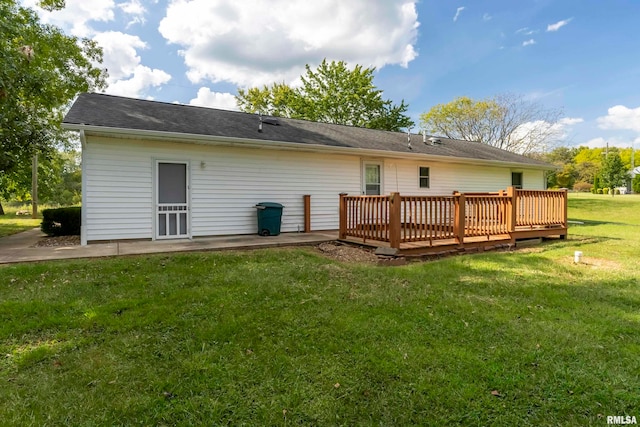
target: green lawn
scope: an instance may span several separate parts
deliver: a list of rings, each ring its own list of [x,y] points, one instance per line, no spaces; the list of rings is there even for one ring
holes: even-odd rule
[[[462,256],[392,268],[344,264],[324,258],[312,248],[186,254],[30,264],[0,268],[0,414],[2,425],[407,425],[604,426],[608,415],[640,415],[640,256],[640,196],[571,196],[569,217],[584,224],[571,226],[569,238],[522,250]],[[574,250],[584,251],[584,264],[573,265]]]
[[[40,226],[41,222],[41,219],[32,219],[31,216],[20,216],[16,215],[14,210],[5,209],[5,215],[0,215],[0,238],[35,228]]]

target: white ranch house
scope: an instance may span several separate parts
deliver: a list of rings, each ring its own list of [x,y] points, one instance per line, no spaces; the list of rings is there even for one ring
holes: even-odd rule
[[[245,113],[127,98],[92,93],[79,96],[64,120],[64,128],[79,131],[82,144],[82,243],[112,240],[190,238],[257,233],[256,203],[268,201],[283,204],[282,232],[296,232],[305,229],[304,195],[310,196],[310,230],[337,230],[339,226],[339,195],[384,194],[395,192],[413,195],[447,195],[453,192],[489,192],[513,186],[534,190],[545,190],[545,173],[554,166],[479,143],[281,118],[269,118]]]

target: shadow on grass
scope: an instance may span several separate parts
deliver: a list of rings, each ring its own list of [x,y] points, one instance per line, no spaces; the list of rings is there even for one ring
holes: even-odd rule
[[[568,218],[569,223],[570,227],[581,226],[595,226],[606,225],[625,226],[629,226],[634,227],[637,225],[626,223],[609,221],[593,220],[588,220],[576,218]]]

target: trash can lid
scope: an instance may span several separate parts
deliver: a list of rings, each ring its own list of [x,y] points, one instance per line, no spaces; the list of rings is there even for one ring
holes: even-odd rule
[[[261,202],[256,204],[256,207],[261,206],[259,207],[272,208],[278,208],[282,209],[284,207],[282,204],[273,202]]]

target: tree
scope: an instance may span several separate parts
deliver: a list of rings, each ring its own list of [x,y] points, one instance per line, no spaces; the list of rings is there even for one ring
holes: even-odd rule
[[[52,152],[50,156],[38,162],[38,175],[39,179],[38,196],[40,202],[52,205],[71,205],[78,204],[81,199],[81,180],[80,153],[72,148],[62,151],[56,150]],[[32,178],[31,164],[0,175],[0,197],[26,203],[32,200],[31,188]]]
[[[451,138],[479,142],[517,153],[526,154],[538,151],[545,151],[548,147],[557,143],[561,136],[561,130],[558,124],[562,111],[543,108],[540,104],[525,100],[522,96],[513,94],[504,94],[476,101],[468,97],[459,97],[449,103],[436,105],[427,112],[421,115],[421,125],[427,132]]]
[[[640,193],[640,174],[634,177],[632,181],[632,188],[634,193]]]
[[[373,82],[375,68],[364,68],[358,64],[352,71],[344,61],[328,63],[325,58],[315,72],[306,64],[306,74],[301,76],[302,86],[296,89],[284,83],[277,83],[261,88],[239,89],[236,99],[241,111],[267,114],[275,116],[304,119],[314,121],[396,131],[410,127],[414,124],[409,117],[404,114],[408,107],[403,100],[400,105],[394,105],[391,100],[382,99],[383,91],[377,89]]]
[[[600,175],[600,181],[603,186],[612,190],[616,187],[622,186],[625,182],[628,175],[628,172],[621,159],[619,153],[615,152],[610,152],[604,160]],[[611,193],[613,196],[614,192]]]
[[[14,172],[22,169],[31,163],[32,156],[37,152],[46,159],[66,137],[60,126],[65,110],[78,93],[104,88],[106,84],[106,71],[94,65],[102,62],[102,51],[94,41],[68,36],[55,26],[42,24],[34,11],[24,7],[16,0],[0,0],[0,143],[2,147],[0,154],[0,174],[6,182]],[[40,5],[50,10],[64,7],[64,0],[43,0]]]

